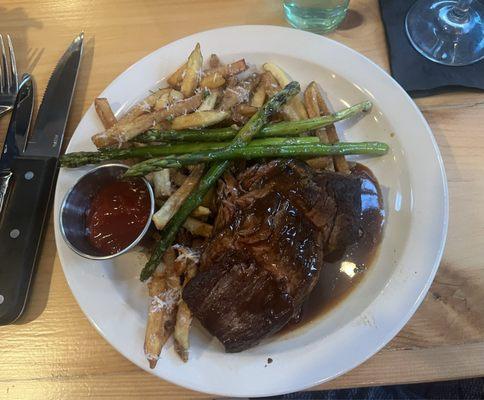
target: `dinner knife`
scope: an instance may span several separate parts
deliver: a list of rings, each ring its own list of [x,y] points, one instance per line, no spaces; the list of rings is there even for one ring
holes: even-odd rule
[[[8,194],[8,188],[13,174],[11,167],[14,158],[24,151],[27,139],[31,121],[34,102],[34,91],[32,77],[28,74],[24,74],[22,78],[16,98],[1,155],[0,156],[0,214]]]
[[[34,127],[24,150],[17,155],[13,155],[10,168],[12,173],[8,197],[4,204],[0,224],[0,325],[8,324],[16,320],[23,312],[27,298],[31,280],[36,263],[51,195],[58,169],[58,158],[60,154],[62,143],[78,72],[83,46],[83,34],[81,33],[71,44],[59,61],[47,85]]]

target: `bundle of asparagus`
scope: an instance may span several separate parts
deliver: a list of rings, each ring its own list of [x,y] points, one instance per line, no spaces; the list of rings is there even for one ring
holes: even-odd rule
[[[142,147],[114,148],[101,149],[95,152],[76,152],[64,155],[61,159],[61,166],[73,168],[88,164],[94,164],[106,161],[136,158],[147,159],[171,155],[186,154],[222,149],[230,144],[225,141],[235,138],[238,132],[234,127],[227,128],[173,131],[151,130],[134,138],[137,143],[144,143],[163,142],[162,144],[152,145]],[[258,138],[252,142],[251,147],[257,147],[278,146],[279,150],[275,148],[270,151],[275,153],[272,157],[282,157],[285,149],[289,156],[300,156],[345,154],[372,154],[379,155],[384,145],[376,148],[374,143],[359,143],[358,145],[349,143],[341,143],[337,146],[297,148],[296,145],[306,145],[319,143],[319,139],[315,137],[309,137],[289,138],[330,125],[336,122],[350,118],[370,110],[372,105],[370,101],[365,101],[330,115],[306,120],[283,122],[264,126],[254,138]],[[230,159],[239,158],[243,159],[254,158],[271,157],[270,154],[261,153],[259,148],[253,151],[249,151],[236,153],[232,152]],[[209,152],[208,157],[213,154],[214,157],[227,157],[227,153]]]

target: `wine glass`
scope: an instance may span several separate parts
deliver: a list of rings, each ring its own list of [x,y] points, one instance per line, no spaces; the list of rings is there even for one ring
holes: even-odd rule
[[[451,66],[460,66],[474,63],[484,58],[484,6],[479,0],[417,0],[407,14],[405,24],[407,34],[414,48],[427,58],[438,63]]]

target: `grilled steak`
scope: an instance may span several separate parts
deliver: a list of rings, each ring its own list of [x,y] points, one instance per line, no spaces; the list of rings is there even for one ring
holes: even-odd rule
[[[360,175],[346,175],[330,172],[316,172],[303,162],[277,160],[264,164],[257,164],[239,174],[236,179],[227,174],[221,190],[221,201],[212,237],[202,254],[200,270],[197,276],[188,283],[183,292],[183,298],[193,313],[207,330],[222,342],[227,352],[238,352],[255,345],[262,339],[278,331],[300,313],[301,307],[316,283],[323,264],[323,257],[343,251],[347,245],[355,242],[361,234],[359,222],[365,177]]]

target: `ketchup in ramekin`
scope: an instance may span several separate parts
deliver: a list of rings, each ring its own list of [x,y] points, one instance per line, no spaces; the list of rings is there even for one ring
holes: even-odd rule
[[[149,193],[145,183],[140,178],[130,180],[116,180],[103,187],[93,196],[91,204],[86,213],[86,235],[91,245],[103,253],[112,255],[117,253],[129,246],[141,233],[147,224],[150,213],[151,202]]]

